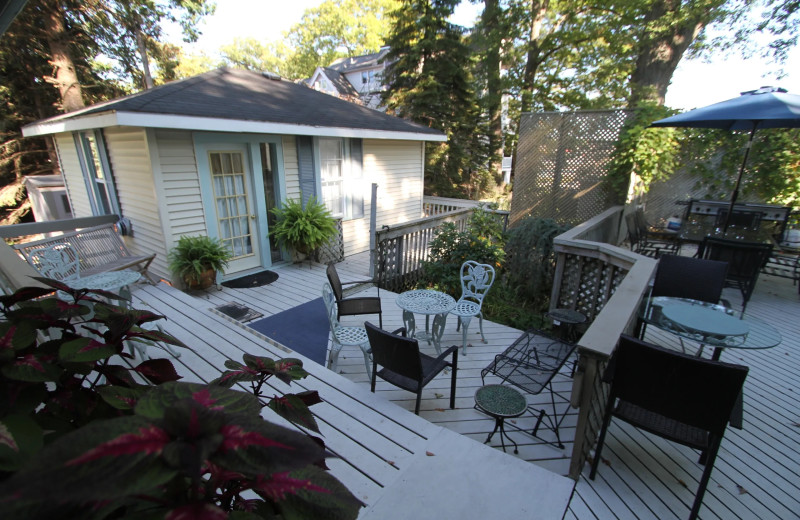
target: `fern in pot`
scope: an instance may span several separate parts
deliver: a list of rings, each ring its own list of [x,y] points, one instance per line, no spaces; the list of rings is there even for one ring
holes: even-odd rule
[[[325,206],[312,196],[304,207],[299,200],[288,200],[280,207],[271,210],[276,218],[276,223],[272,226],[270,233],[281,245],[290,249],[294,252],[296,261],[299,261],[309,255],[316,249],[325,244],[337,235],[338,231],[335,220]]]
[[[229,249],[220,240],[205,236],[182,236],[175,247],[171,250],[168,256],[170,270],[177,274],[190,289],[206,289],[215,283],[217,273],[223,271],[228,265],[232,255]]]

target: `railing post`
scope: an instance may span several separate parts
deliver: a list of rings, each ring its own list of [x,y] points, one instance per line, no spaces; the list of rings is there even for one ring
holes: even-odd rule
[[[378,187],[377,183],[372,183],[371,188],[370,225],[370,260],[369,275],[372,280],[375,276],[376,250],[376,236],[377,232],[376,225],[377,203],[377,191]]]

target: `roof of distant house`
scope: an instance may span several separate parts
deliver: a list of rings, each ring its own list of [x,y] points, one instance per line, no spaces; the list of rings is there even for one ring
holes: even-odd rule
[[[322,67],[322,70],[325,75],[331,82],[333,86],[341,95],[348,96],[358,97],[359,93],[345,76],[336,70],[328,67]]]
[[[390,49],[387,47],[383,47],[376,53],[353,57],[337,59],[327,67],[342,73],[355,72],[364,69],[369,69],[378,67],[381,63]]]
[[[31,136],[114,126],[130,126],[185,129],[225,132],[242,132],[441,141],[447,137],[439,131],[367,108],[280,78],[274,75],[229,68],[222,68],[193,77],[159,86],[155,88],[33,123],[22,128],[24,136]]]

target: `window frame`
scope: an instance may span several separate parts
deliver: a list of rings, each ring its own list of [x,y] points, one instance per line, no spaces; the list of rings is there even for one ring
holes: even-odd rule
[[[74,132],[73,137],[76,147],[80,165],[93,215],[109,215],[114,214],[122,216],[112,169],[108,157],[102,129]],[[97,176],[97,168],[98,164],[102,172],[102,176]],[[89,139],[89,135],[94,138],[94,148]]]
[[[358,169],[354,168],[351,150],[351,138],[335,137],[316,137],[315,146],[316,161],[319,181],[318,196],[320,201],[324,203],[334,217],[349,220],[364,218],[363,192],[360,196],[356,194],[356,190],[363,189],[363,140],[361,144],[362,150],[362,163]],[[322,154],[324,141],[337,141],[342,154],[341,159],[341,179],[337,182],[341,184],[343,210],[339,212],[331,211],[327,201],[324,197],[324,184],[337,181],[326,180],[323,176],[323,165],[326,161]]]

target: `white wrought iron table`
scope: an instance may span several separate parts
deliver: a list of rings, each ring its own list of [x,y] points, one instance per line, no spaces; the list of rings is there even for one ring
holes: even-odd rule
[[[437,353],[441,353],[440,341],[444,330],[447,314],[457,306],[454,298],[440,291],[421,289],[404,292],[397,296],[396,303],[403,311],[403,320],[409,337],[426,340],[428,344],[433,343]],[[426,317],[425,332],[416,332],[415,314],[424,314]],[[432,328],[430,326],[430,315],[434,316]]]
[[[66,279],[62,282],[74,289],[97,289],[112,292],[119,292],[121,296],[130,299],[130,293],[129,286],[141,279],[142,273],[130,270],[121,270],[119,271],[110,271],[73,279]]]

